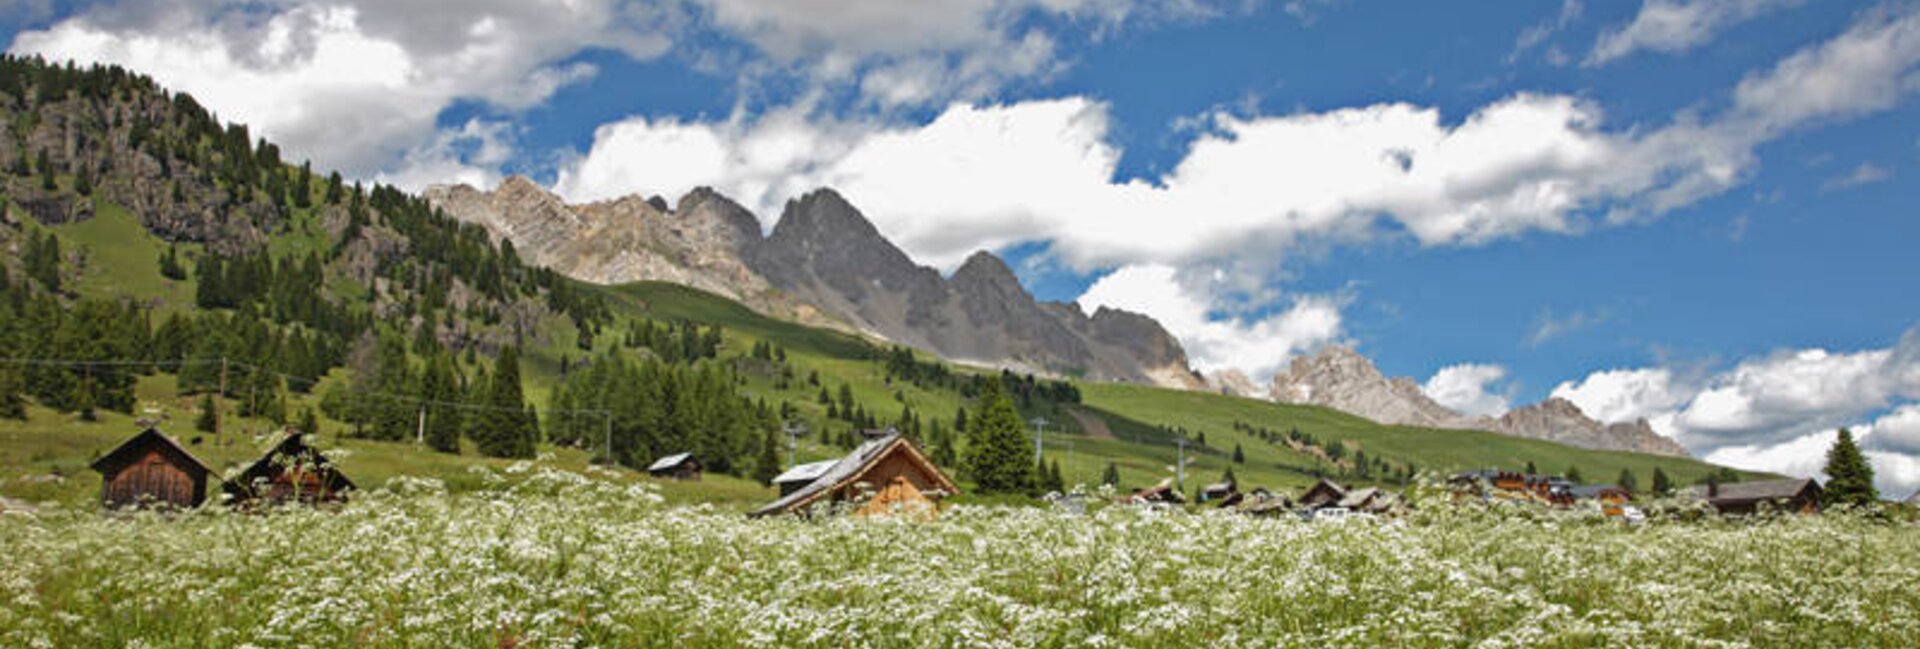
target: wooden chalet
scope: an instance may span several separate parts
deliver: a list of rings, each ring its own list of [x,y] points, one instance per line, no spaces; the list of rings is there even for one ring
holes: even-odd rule
[[[150,507],[193,508],[203,504],[211,469],[169,437],[155,428],[149,427],[99,458],[90,466],[103,475],[102,502],[106,508],[135,507]]]
[[[1185,500],[1181,493],[1175,487],[1171,478],[1162,481],[1154,486],[1141,489],[1129,495],[1122,501],[1126,504],[1139,505],[1175,505],[1184,504]]]
[[[1397,502],[1394,494],[1372,487],[1353,490],[1348,492],[1332,506],[1346,509],[1354,512],[1377,513],[1384,513],[1392,510]]]
[[[1559,506],[1571,506],[1577,498],[1572,493],[1576,485],[1562,477],[1523,473],[1496,469],[1486,469],[1455,474],[1449,479],[1456,493],[1463,495],[1471,494],[1486,498],[1497,497],[1504,500],[1529,500]]]
[[[1307,509],[1316,509],[1328,506],[1335,506],[1342,499],[1346,497],[1348,489],[1328,479],[1321,479],[1302,494],[1298,502],[1301,507]]]
[[[1263,488],[1257,488],[1245,494],[1241,501],[1233,506],[1241,513],[1256,516],[1271,516],[1289,512],[1293,506],[1291,499],[1284,495],[1273,493]]]
[[[679,453],[660,458],[650,465],[647,470],[650,476],[663,479],[690,481],[700,481],[703,471],[703,465],[690,453]]]
[[[1238,495],[1237,484],[1230,480],[1203,486],[1197,496],[1197,501],[1203,503],[1213,502],[1218,503],[1234,499]]]
[[[1704,500],[1722,514],[1752,514],[1767,508],[1777,511],[1787,511],[1806,514],[1817,513],[1821,510],[1824,491],[1817,481],[1810,479],[1786,479],[1780,480],[1742,482],[1723,484],[1710,484],[1687,489],[1686,495]]]
[[[1611,484],[1577,485],[1569,490],[1569,494],[1577,501],[1585,501],[1589,500],[1598,501],[1605,505],[1622,505],[1632,501],[1632,493],[1623,487]]]
[[[934,499],[960,493],[960,489],[909,440],[896,431],[864,433],[869,439],[842,459],[797,466],[774,479],[781,488],[781,497],[750,514],[755,517],[782,514],[803,513],[814,504],[850,501],[870,491],[877,496],[867,502],[869,506],[883,498],[888,508],[908,508],[908,501],[921,500],[930,508]]]
[[[297,502],[309,504],[343,502],[349,492],[358,487],[318,450],[306,442],[306,434],[291,433],[223,487],[234,507],[249,507],[258,505]]]

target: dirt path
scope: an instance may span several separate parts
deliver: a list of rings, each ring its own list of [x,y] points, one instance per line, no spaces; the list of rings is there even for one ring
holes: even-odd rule
[[[1101,439],[1114,439],[1114,436],[1104,420],[1093,414],[1077,408],[1066,408],[1067,413],[1074,418],[1082,431],[1090,437]]]

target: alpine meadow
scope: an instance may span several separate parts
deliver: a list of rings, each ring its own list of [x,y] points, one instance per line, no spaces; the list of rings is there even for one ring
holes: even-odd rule
[[[0,27],[0,555],[0,647],[1920,647],[1920,314],[1910,260],[1920,159],[1920,10],[1910,4],[1720,3],[1701,0],[1452,6],[1417,3],[864,0],[808,6],[735,0],[7,3]]]

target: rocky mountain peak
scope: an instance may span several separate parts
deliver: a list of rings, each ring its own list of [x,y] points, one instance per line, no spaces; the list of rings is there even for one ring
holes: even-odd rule
[[[957,286],[974,286],[1003,288],[1020,286],[1018,278],[1002,260],[988,251],[982,250],[971,254],[953,275],[950,282]]]
[[[857,245],[876,239],[885,241],[875,226],[856,208],[837,192],[827,187],[811,191],[800,198],[788,201],[778,222],[773,229],[772,238],[830,244],[841,241]]]

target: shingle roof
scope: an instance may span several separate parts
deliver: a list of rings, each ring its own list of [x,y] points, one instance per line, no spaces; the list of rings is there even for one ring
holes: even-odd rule
[[[211,469],[174,440],[157,429],[150,427],[104,454],[90,466],[101,473],[109,473],[135,459],[138,449],[148,444],[157,444],[181,458],[193,468],[206,473],[212,473]]]
[[[1379,492],[1377,488],[1369,487],[1352,491],[1347,493],[1338,501],[1337,506],[1348,508],[1358,508],[1367,505]]]
[[[1567,491],[1574,497],[1580,499],[1590,499],[1600,497],[1605,491],[1612,490],[1624,490],[1620,487],[1612,484],[1591,484],[1589,485],[1580,485],[1572,487]]]
[[[1792,498],[1814,482],[1810,479],[1783,479],[1777,480],[1728,483],[1719,485],[1716,493],[1710,494],[1710,487],[1703,485],[1690,488],[1686,491],[1691,496],[1719,501],[1751,501]]]
[[[657,460],[648,467],[648,471],[660,471],[672,468],[684,462],[692,457],[691,453],[678,453],[663,457]]]

